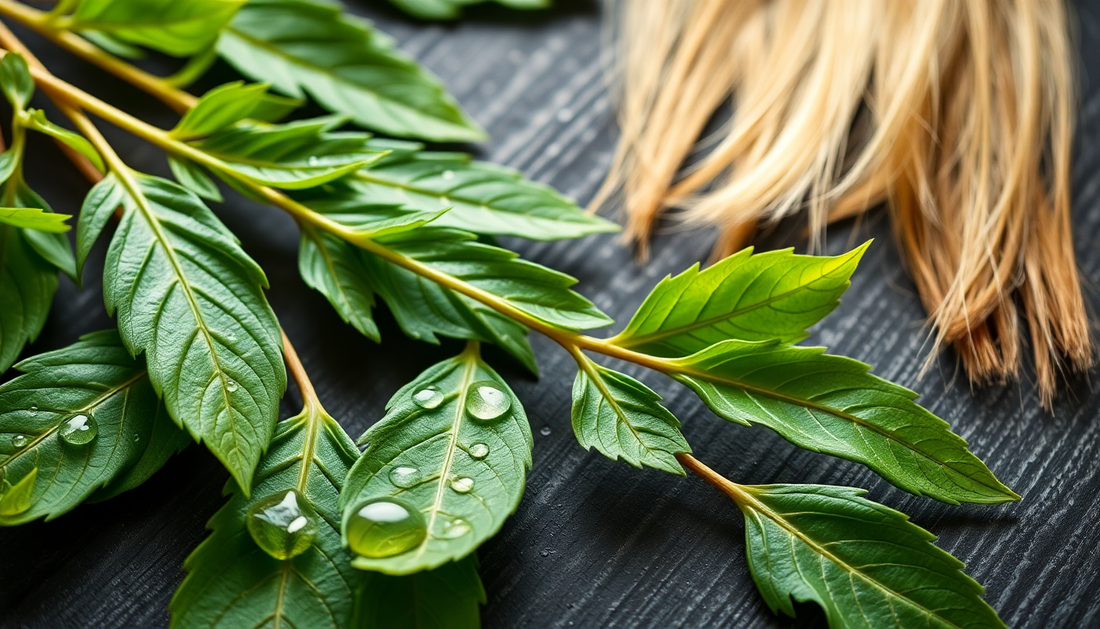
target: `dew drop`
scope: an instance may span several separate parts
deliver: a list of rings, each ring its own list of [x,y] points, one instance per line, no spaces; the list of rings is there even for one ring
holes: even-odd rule
[[[435,386],[429,386],[413,394],[413,401],[419,406],[426,409],[433,409],[438,407],[442,402],[445,396],[441,390]]]
[[[140,440],[140,436],[138,433],[134,433],[133,437],[133,441],[137,444]]]
[[[281,560],[289,559],[302,553],[309,548],[318,531],[318,516],[309,501],[294,489],[283,492],[278,492],[262,499],[250,508],[247,515],[247,527],[251,536],[258,546],[271,556]]]
[[[451,485],[452,489],[457,492],[463,494],[468,493],[474,488],[474,479],[467,477],[459,477],[452,480]]]
[[[454,518],[454,519],[444,522],[441,529],[440,537],[447,539],[455,539],[463,536],[470,532],[471,527],[467,521],[461,518]]]
[[[28,442],[28,438],[24,435],[18,434],[11,437],[11,443],[13,447],[18,448],[23,448]]]
[[[226,384],[226,390],[231,393],[237,391],[239,387],[238,383],[233,380],[228,380]]]
[[[400,466],[392,469],[389,474],[390,481],[397,487],[407,489],[415,486],[423,481],[424,475],[418,468],[405,466]]]
[[[320,162],[317,156],[310,156],[308,159],[308,163],[311,165],[316,165]]]
[[[479,443],[472,445],[469,449],[469,453],[472,458],[480,460],[485,458],[489,454],[489,449],[487,445],[483,443]]]
[[[357,554],[371,558],[381,558],[393,556],[406,552],[422,543],[428,534],[424,516],[419,512],[391,499],[376,499],[365,502],[358,507],[347,522],[345,532],[350,548]]]
[[[540,430],[540,434],[543,436],[547,436],[551,435],[552,431],[550,427],[549,426],[545,426]]]
[[[453,179],[455,175],[454,171],[450,170],[444,170],[441,175],[444,180],[449,180]]]
[[[91,415],[77,414],[63,422],[60,426],[59,431],[59,435],[62,440],[69,445],[78,446],[85,445],[91,442],[96,436],[98,431],[98,427],[95,419]]]
[[[481,421],[491,421],[499,419],[511,408],[512,402],[511,396],[504,391],[497,383],[490,381],[480,381],[472,384],[466,399],[465,407],[468,414]]]
[[[32,405],[28,410],[28,413],[32,416],[34,416],[38,414],[39,409],[36,405]]]

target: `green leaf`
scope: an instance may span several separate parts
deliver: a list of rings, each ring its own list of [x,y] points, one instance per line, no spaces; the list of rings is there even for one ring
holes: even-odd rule
[[[395,203],[425,211],[435,211],[452,208],[434,224],[485,234],[518,236],[535,240],[554,240],[617,231],[618,225],[586,213],[574,203],[547,186],[527,181],[516,171],[496,165],[471,161],[469,156],[461,153],[435,153],[420,150],[420,145],[405,142],[372,140],[375,149],[392,151],[389,155],[341,183],[362,199],[377,203]]]
[[[237,81],[218,86],[204,94],[194,106],[187,111],[175,128],[171,130],[170,135],[178,139],[187,140],[207,136],[248,118],[261,102],[268,88],[267,84],[247,84],[242,81]]]
[[[512,355],[533,373],[538,371],[525,327],[481,304],[432,282],[423,280],[415,274],[376,257],[335,236],[304,225],[299,257],[300,272],[307,285],[324,294],[343,319],[371,339],[379,341],[379,334],[371,313],[377,293],[386,301],[402,329],[411,338],[435,344],[439,343],[438,335],[454,338],[494,343]]]
[[[354,591],[359,575],[350,565],[351,555],[341,547],[339,493],[344,477],[358,456],[356,446],[333,419],[316,405],[308,405],[304,413],[280,423],[276,434],[258,469],[253,499],[245,496],[230,483],[231,499],[209,521],[210,536],[190,555],[184,566],[189,572],[169,604],[173,628],[299,627],[313,629],[343,629],[350,626]],[[266,553],[253,537],[246,522],[252,517],[252,526],[268,524],[248,512],[262,502],[281,502],[289,491],[295,491],[297,504],[306,502],[313,510],[303,531],[316,527],[314,538],[298,549],[300,553],[283,560]]]
[[[570,289],[577,281],[570,276],[518,258],[513,252],[476,241],[472,234],[455,230],[426,226],[408,232],[381,237],[378,241],[393,252],[463,281],[544,322],[569,329],[580,330],[602,327],[613,322],[588,300]],[[428,284],[429,280],[404,269],[396,268],[396,264],[377,258],[376,281],[387,296],[404,285],[413,283]],[[429,288],[424,292],[435,292]]]
[[[8,53],[0,61],[0,88],[3,92],[5,97],[16,111],[25,110],[35,90],[35,83],[30,74],[29,67],[23,56],[17,53]]]
[[[481,3],[488,0],[391,0],[392,3],[413,16],[423,19],[436,20],[445,20],[454,19],[460,16],[462,8],[469,5]],[[549,7],[551,4],[549,0],[496,0],[499,4],[518,9],[540,9]]]
[[[365,572],[362,587],[356,598],[356,613],[352,626],[367,629],[481,629],[479,606],[486,602],[486,595],[478,575],[476,556],[472,555],[464,559],[445,564],[436,569],[403,576],[394,576],[373,572]]]
[[[65,223],[72,215],[58,214],[35,208],[0,208],[0,223],[22,228],[57,233],[67,232],[71,227]]]
[[[952,628],[1006,628],[993,609],[980,598],[984,588],[962,572],[963,563],[930,543],[936,537],[910,522],[904,514],[861,497],[862,489],[811,485],[773,485],[742,488],[746,495],[739,503],[745,515],[749,570],[770,609],[795,617],[793,602],[815,602],[822,607],[832,629],[868,629],[921,627]]]
[[[824,348],[787,346],[776,342],[730,341],[722,342],[687,358],[667,360],[667,373],[692,388],[713,411],[724,418],[747,425],[764,424],[798,446],[863,463],[901,489],[947,502],[998,503],[1020,498],[994,477],[985,464],[970,452],[965,441],[950,431],[948,424],[914,402],[916,393],[869,374],[869,365],[848,358],[824,354]]]
[[[116,476],[110,484],[98,490],[89,498],[88,502],[101,502],[140,486],[164,466],[172,456],[181,451],[193,442],[189,434],[177,426],[161,405],[152,421],[148,439],[138,442],[142,446],[140,458],[129,468]]]
[[[194,146],[224,163],[231,169],[257,184],[286,189],[301,189],[314,187],[345,176],[382,157],[385,153],[369,148],[368,135],[361,133],[328,131],[344,121],[340,118],[326,117],[278,125],[240,124],[232,128],[222,130],[201,141],[195,142]]]
[[[251,0],[224,31],[218,42],[219,54],[244,75],[254,80],[271,84],[275,90],[295,98],[304,98],[307,94],[329,110],[349,116],[359,124],[394,136],[415,137],[436,141],[478,141],[485,137],[484,132],[465,116],[437,79],[397,50],[390,39],[374,30],[369,23],[343,12],[340,4],[307,0]]]
[[[262,290],[268,284],[262,270],[240,247],[235,238],[197,196],[169,181],[126,171],[122,177],[112,172],[91,191],[78,225],[78,248],[87,252],[121,197],[125,210],[109,247],[104,276],[104,296],[109,315],[117,312],[122,339],[135,355],[146,351],[152,383],[164,399],[171,416],[198,441],[205,441],[209,449],[222,461],[247,494],[253,471],[272,435],[287,378],[282,363],[280,330]]]
[[[37,230],[23,230],[23,236],[38,255],[76,281],[76,263],[70,242],[64,234]],[[23,208],[42,208],[45,212],[52,213],[52,209],[46,201],[24,183],[20,177],[6,181],[0,190],[0,194],[10,200],[12,205]]]
[[[479,358],[474,344],[464,354],[433,366],[395,394],[387,406],[387,414],[361,438],[370,445],[349,473],[341,499],[344,539],[358,555],[353,561],[354,567],[401,576],[433,568],[464,557],[497,532],[517,506],[524,487],[526,471],[531,463],[532,435],[521,403],[497,374]],[[365,533],[356,526],[367,509],[380,501],[392,509],[405,510],[411,515],[403,534],[395,537],[381,527]]]
[[[572,426],[579,443],[586,449],[594,448],[614,461],[620,458],[638,468],[645,466],[681,475],[685,472],[674,456],[679,453],[688,453],[692,450],[681,433],[679,420],[660,403],[661,397],[645,385],[635,379],[596,364],[578,352],[577,357],[579,368],[573,387]]]
[[[237,11],[247,0],[82,0],[71,16],[56,20],[59,26],[78,31],[96,31],[122,41],[147,47],[174,56],[189,56],[200,52],[211,45],[218,36],[220,29],[231,20]]]
[[[29,232],[11,226],[0,224],[0,372],[6,371],[15,361],[26,344],[35,340],[44,326],[58,283],[57,269],[34,250],[26,237]]]
[[[755,341],[776,339],[786,342],[796,342],[808,336],[806,329],[829,314],[839,304],[838,297],[849,287],[849,279],[870,242],[846,254],[835,257],[794,255],[791,249],[752,255],[752,249],[748,248],[700,272],[697,265],[675,277],[665,277],[650,294],[624,330],[610,341],[614,344],[661,356],[686,356],[728,339]]]
[[[40,110],[31,109],[27,111],[27,115],[21,118],[21,123],[28,128],[49,136],[63,143],[85,157],[100,171],[104,172],[106,168],[100,155],[86,138],[76,133],[52,123],[45,117],[45,113]]]
[[[0,387],[0,478],[5,486],[16,486],[34,473],[38,480],[27,481],[29,494],[22,510],[8,512],[0,516],[0,525],[22,524],[45,516],[48,521],[73,509],[99,488],[112,481],[137,461],[150,438],[155,423],[165,411],[150,383],[142,361],[133,359],[114,331],[89,334],[70,347],[32,357],[16,366],[25,373]],[[88,443],[66,439],[66,429],[79,424],[95,432]]]
[[[204,199],[216,202],[222,202],[223,198],[217,185],[202,168],[193,162],[184,158],[168,156],[169,167],[179,184]]]

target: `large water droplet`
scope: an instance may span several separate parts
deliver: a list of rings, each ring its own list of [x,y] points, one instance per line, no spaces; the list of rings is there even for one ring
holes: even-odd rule
[[[11,443],[13,447],[18,448],[23,448],[28,442],[28,438],[24,435],[18,434],[11,437]]]
[[[284,560],[299,555],[309,548],[318,531],[318,516],[309,501],[293,489],[273,494],[261,500],[248,510],[247,527],[251,536],[258,546],[274,558]]]
[[[492,421],[500,418],[511,408],[512,402],[511,396],[502,389],[497,383],[490,381],[481,381],[471,384],[465,405],[467,413],[476,419],[483,421]]]
[[[419,406],[426,409],[433,409],[438,407],[442,402],[445,396],[442,391],[436,386],[430,386],[413,394],[413,401]]]
[[[415,486],[423,481],[424,475],[418,468],[405,466],[400,466],[392,469],[389,474],[389,479],[395,486],[407,489]]]
[[[467,477],[458,477],[451,481],[451,486],[454,491],[465,494],[471,491],[474,486],[474,479]]]
[[[448,539],[453,539],[458,538],[470,532],[471,527],[467,521],[461,518],[454,518],[454,519],[444,522],[441,529],[440,537]]]
[[[406,552],[422,543],[427,535],[426,523],[422,513],[391,499],[375,499],[359,505],[346,524],[346,534],[349,545],[356,554],[371,558],[381,558],[393,556]]]
[[[483,443],[478,443],[473,445],[469,449],[469,453],[472,458],[480,460],[485,458],[489,452],[489,447]]]
[[[90,415],[78,414],[66,420],[60,425],[59,432],[60,438],[67,444],[76,446],[85,445],[91,442],[97,436],[98,428],[95,418]]]
[[[231,393],[237,391],[239,387],[238,383],[236,381],[229,379],[226,384],[226,390]]]

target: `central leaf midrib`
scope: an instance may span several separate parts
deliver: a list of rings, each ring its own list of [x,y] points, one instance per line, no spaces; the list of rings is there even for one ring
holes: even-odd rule
[[[622,409],[599,372],[599,368],[595,365],[585,356],[582,367],[592,380],[597,389],[615,413],[620,419],[629,429],[640,446],[647,452],[650,450],[642,441],[638,432],[630,422],[626,414]]]
[[[783,515],[771,509],[749,492],[742,492],[752,509],[763,514],[793,536],[796,537],[813,550],[850,574],[858,575],[861,579],[884,592],[887,596],[891,596],[902,601],[919,610],[926,615],[940,620],[946,624],[957,629],[964,629],[929,609],[896,591],[847,563],[805,535],[794,525],[785,519]]]

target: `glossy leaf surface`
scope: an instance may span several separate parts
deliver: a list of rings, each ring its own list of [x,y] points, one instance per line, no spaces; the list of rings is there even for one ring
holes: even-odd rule
[[[188,56],[199,52],[213,43],[222,27],[247,0],[81,0],[70,18],[63,22],[64,26],[80,31],[89,30],[103,33],[128,43],[144,46],[173,56]]]
[[[480,606],[486,602],[486,594],[478,574],[476,557],[471,556],[461,560],[445,564],[436,569],[403,576],[393,576],[375,572],[364,572],[362,588],[356,602],[356,619],[352,626],[368,629],[480,629]]]

